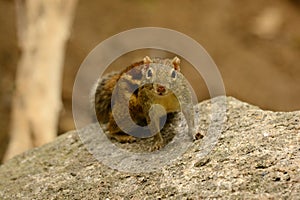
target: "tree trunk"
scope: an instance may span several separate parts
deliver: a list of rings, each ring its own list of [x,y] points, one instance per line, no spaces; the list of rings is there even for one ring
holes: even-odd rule
[[[22,54],[17,71],[16,80],[16,89],[12,104],[12,115],[10,133],[10,142],[4,161],[24,151],[51,141],[56,137],[58,120],[61,107],[61,82],[63,67],[65,45],[70,33],[70,29],[77,0],[16,0],[17,24],[19,43]]]

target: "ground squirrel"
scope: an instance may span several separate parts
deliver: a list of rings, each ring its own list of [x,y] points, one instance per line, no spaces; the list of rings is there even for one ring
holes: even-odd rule
[[[162,121],[164,121],[167,114],[180,111],[182,109],[188,124],[191,137],[194,137],[194,115],[193,106],[191,100],[191,94],[188,88],[187,83],[180,71],[180,59],[176,57],[172,59],[150,58],[147,55],[142,61],[134,63],[122,71],[111,73],[99,79],[96,85],[93,98],[97,118],[100,124],[108,123],[108,136],[115,139],[120,142],[133,142],[136,138],[131,134],[129,135],[123,132],[119,126],[123,127],[127,130],[131,130],[131,126],[127,118],[131,118],[133,122],[141,127],[146,126],[150,124],[155,132],[154,137],[154,145],[149,149],[154,150],[160,149],[164,145],[163,139],[159,130],[162,128]],[[151,110],[153,104],[158,104],[164,107],[165,111],[163,112],[159,109]],[[117,94],[117,98],[112,99],[113,94]],[[124,120],[127,123],[121,125]],[[128,117],[126,114],[128,111]]]

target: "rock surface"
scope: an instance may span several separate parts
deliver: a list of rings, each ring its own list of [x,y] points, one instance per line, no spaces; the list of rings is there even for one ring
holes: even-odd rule
[[[80,139],[77,131],[71,131],[57,138],[54,142],[27,152],[12,159],[0,167],[0,199],[133,199],[172,199],[227,198],[242,199],[246,198],[255,199],[298,199],[300,195],[300,111],[290,112],[280,112],[264,111],[254,106],[239,101],[231,97],[227,97],[227,110],[226,114],[227,120],[216,145],[209,154],[199,159],[198,155],[202,140],[198,140],[192,143],[185,153],[180,156],[173,162],[156,171],[134,173],[117,171],[103,164],[87,151]],[[197,105],[199,116],[199,129],[205,132],[208,128],[210,101],[206,101]],[[91,124],[87,129],[93,128]]]

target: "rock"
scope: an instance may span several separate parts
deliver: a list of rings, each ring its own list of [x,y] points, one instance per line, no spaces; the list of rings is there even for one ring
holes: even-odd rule
[[[300,111],[290,112],[280,112],[264,111],[254,106],[239,101],[231,97],[227,97],[227,119],[217,143],[209,154],[199,158],[203,140],[196,140],[184,153],[171,163],[156,171],[135,173],[118,171],[103,164],[87,151],[80,139],[77,131],[68,132],[59,137],[53,142],[36,149],[31,150],[8,161],[0,167],[0,199],[142,199],[146,197],[150,199],[188,199],[207,198],[242,199],[246,198],[255,199],[299,199],[300,190]],[[206,132],[209,124],[209,110],[211,106],[211,101],[206,101],[197,105],[199,121],[199,130]],[[93,124],[81,130],[88,132],[93,130]]]

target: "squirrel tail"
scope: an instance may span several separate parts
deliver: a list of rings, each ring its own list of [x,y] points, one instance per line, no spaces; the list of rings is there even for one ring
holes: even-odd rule
[[[99,78],[97,82],[93,88],[91,93],[91,97],[92,107],[95,111],[97,118],[98,122],[103,123],[107,123],[109,120],[109,115],[111,111],[111,102],[112,92],[116,84],[119,77],[119,75],[117,72],[113,72],[108,74],[101,78]]]

